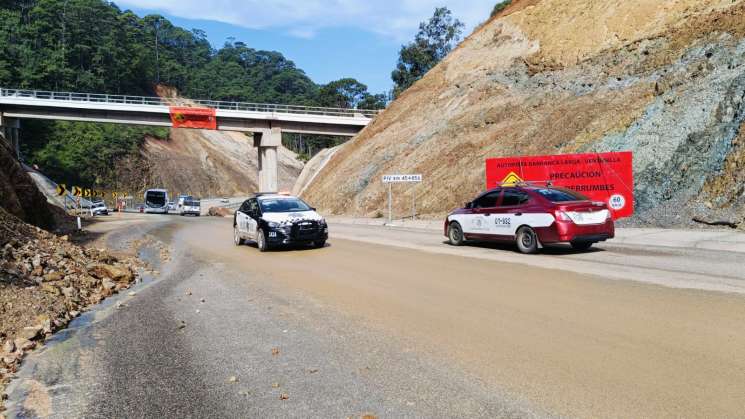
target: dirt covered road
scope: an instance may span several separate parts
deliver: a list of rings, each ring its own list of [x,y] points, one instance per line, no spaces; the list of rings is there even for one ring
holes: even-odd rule
[[[223,413],[218,416],[346,417],[370,413],[383,417],[739,417],[745,404],[745,332],[745,298],[738,294],[674,288],[489,259],[333,238],[325,249],[259,253],[255,247],[232,245],[230,219],[162,217],[149,233],[172,246],[173,261],[162,269],[162,278],[136,294],[127,306],[73,332],[64,345],[54,345],[32,360],[11,397],[23,399],[25,389],[47,385],[52,411],[65,415],[70,405],[86,416]],[[83,346],[87,366],[88,373],[65,373],[58,360],[75,358]],[[83,377],[76,390],[61,390],[72,377]],[[410,240],[405,232],[396,236],[403,241]]]
[[[521,395],[554,413],[587,417],[610,416],[645,417],[680,416],[733,417],[740,415],[745,404],[745,332],[745,300],[742,296],[673,289],[512,264],[367,244],[348,240],[333,240],[331,246],[321,251],[258,253],[255,248],[231,248],[229,226],[218,229],[214,222],[192,227],[201,239],[201,251],[224,259],[303,292],[343,312],[405,339],[417,349],[454,363],[494,385]]]

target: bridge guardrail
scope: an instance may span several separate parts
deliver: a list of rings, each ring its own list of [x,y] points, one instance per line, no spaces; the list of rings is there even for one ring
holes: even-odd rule
[[[342,117],[361,117],[372,118],[379,114],[377,110],[334,108],[294,105],[270,104],[208,100],[192,100],[188,99],[188,103],[217,109],[256,112],[320,115]],[[0,97],[35,98],[33,99],[112,104],[132,104],[148,106],[174,106],[163,98],[157,97],[101,94],[89,93],[61,92],[34,90],[0,88]]]

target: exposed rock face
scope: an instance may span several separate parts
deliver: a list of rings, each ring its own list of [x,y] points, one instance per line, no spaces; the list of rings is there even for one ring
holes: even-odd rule
[[[633,150],[637,209],[636,222],[664,225],[687,223],[693,215],[741,217],[745,199],[742,183],[742,131],[745,108],[745,0],[617,0],[597,3],[574,0],[518,1],[477,30],[433,70],[401,96],[363,132],[336,152],[302,196],[325,211],[370,216],[385,206],[386,193],[379,176],[390,173],[423,173],[425,182],[416,189],[420,212],[439,217],[485,188],[484,158],[502,156],[624,150]],[[408,209],[413,188],[400,187],[393,205]]]
[[[27,222],[43,228],[53,228],[55,219],[47,203],[47,199],[37,188],[35,183],[22,167],[5,140],[0,139],[0,207]]]
[[[292,191],[293,196],[302,194],[307,187],[311,184],[317,175],[341,146],[337,146],[330,148],[324,149],[319,152],[311,159],[306,163],[296,181]]]
[[[247,195],[258,191],[258,155],[252,139],[243,133],[184,129],[172,129],[168,140],[148,138],[143,147],[140,160],[130,165],[123,165],[120,169],[123,178],[129,178],[130,188],[137,191],[151,187],[162,187],[167,189],[172,196],[183,193],[201,197],[236,196]],[[280,146],[278,150],[278,185],[281,190],[290,190],[302,169],[303,165],[292,151]]]

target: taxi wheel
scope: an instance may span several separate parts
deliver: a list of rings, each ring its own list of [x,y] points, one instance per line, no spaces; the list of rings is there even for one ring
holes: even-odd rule
[[[526,226],[522,226],[517,232],[516,239],[516,243],[518,248],[521,253],[530,254],[536,253],[538,249],[538,239],[536,234],[532,228]]]
[[[593,244],[593,242],[578,242],[574,241],[576,242],[570,242],[571,245],[574,250],[584,251],[590,249],[590,248]]]
[[[242,238],[240,236],[237,226],[234,226],[234,244],[237,246],[243,245],[245,242],[246,241]]]
[[[462,228],[458,222],[452,222],[449,226],[448,231],[448,235],[449,243],[454,246],[458,246],[462,245],[464,241],[464,237]]]
[[[257,246],[260,252],[265,252],[270,249],[269,248],[264,231],[262,230],[264,229],[259,229],[257,232]]]

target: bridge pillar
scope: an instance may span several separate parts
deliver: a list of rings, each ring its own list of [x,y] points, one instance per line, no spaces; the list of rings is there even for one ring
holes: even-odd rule
[[[20,120],[13,118],[8,118],[0,114],[0,133],[5,139],[9,144],[15,153],[17,158],[20,158],[20,140],[19,136],[20,126]]]
[[[278,192],[278,174],[277,149],[281,144],[282,133],[280,128],[271,128],[254,132],[254,146],[258,148],[259,191],[260,192]]]

